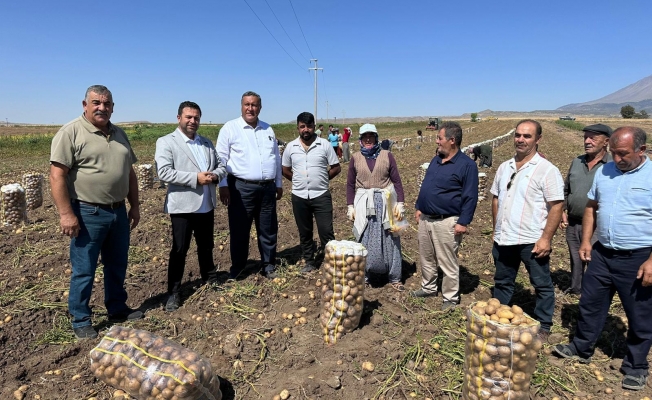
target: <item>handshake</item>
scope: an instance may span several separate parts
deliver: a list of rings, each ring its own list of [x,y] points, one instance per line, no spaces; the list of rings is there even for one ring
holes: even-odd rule
[[[399,202],[394,206],[393,211],[393,215],[396,220],[400,221],[404,219],[405,210],[403,202]],[[347,215],[347,219],[350,221],[354,221],[355,219],[355,209],[353,205],[348,205]]]

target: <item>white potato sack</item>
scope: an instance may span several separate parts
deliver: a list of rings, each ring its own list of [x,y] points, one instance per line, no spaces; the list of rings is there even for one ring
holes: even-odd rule
[[[19,184],[15,183],[11,184],[5,185],[0,188],[1,202],[2,223],[6,226],[18,226],[27,222],[26,209],[26,194],[24,188]]]
[[[214,375],[209,361],[195,352],[172,341],[146,331],[114,325],[107,333],[98,345],[90,352],[91,370],[97,378],[109,385],[122,390],[139,400],[157,400],[161,399],[178,400],[221,400],[222,396],[218,377]]]
[[[136,167],[136,171],[139,189],[140,190],[144,190],[153,188],[154,182],[154,172],[152,164],[141,164]]]
[[[328,242],[325,248],[324,271],[324,283],[321,287],[322,291],[322,307],[320,318],[324,340],[328,344],[335,344],[344,334],[352,331],[358,327],[363,310],[364,296],[365,269],[367,252],[366,248],[360,243],[349,241],[333,241]]]
[[[43,175],[39,173],[34,172],[30,172],[23,175],[22,180],[22,184],[25,190],[26,198],[26,206],[27,210],[32,210],[41,207],[43,203]]]
[[[488,301],[479,301],[472,304],[467,311],[467,336],[465,352],[464,377],[462,392],[462,400],[495,399],[525,400],[530,398],[529,389],[531,377],[536,367],[537,355],[543,344],[537,335],[540,328],[540,323],[530,317],[518,306],[501,305],[497,299],[493,298]]]

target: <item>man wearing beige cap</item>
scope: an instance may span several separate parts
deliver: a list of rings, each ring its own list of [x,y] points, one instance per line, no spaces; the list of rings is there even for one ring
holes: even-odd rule
[[[561,229],[566,229],[566,240],[569,248],[571,269],[571,284],[565,292],[567,294],[579,295],[581,291],[581,286],[585,263],[580,260],[579,250],[582,239],[582,219],[588,199],[587,194],[593,182],[595,174],[599,167],[613,160],[607,149],[612,130],[608,125],[596,124],[584,127],[584,144],[585,154],[576,157],[572,162],[565,180],[564,189],[564,211],[560,225]],[[595,243],[596,238],[592,238],[590,243]]]

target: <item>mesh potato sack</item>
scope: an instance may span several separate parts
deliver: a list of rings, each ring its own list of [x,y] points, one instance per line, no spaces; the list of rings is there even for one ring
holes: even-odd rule
[[[25,173],[22,178],[22,183],[25,190],[26,196],[26,206],[27,210],[32,210],[42,206],[43,202],[43,175],[39,173]]]
[[[136,167],[136,174],[137,174],[139,190],[151,189],[154,184],[154,175],[153,166],[150,164],[141,164]]]
[[[328,242],[325,248],[324,271],[324,283],[321,287],[322,291],[322,307],[320,318],[324,339],[327,344],[335,344],[344,334],[352,331],[358,327],[363,310],[365,269],[367,252],[364,246],[359,243],[350,241],[333,241]]]
[[[161,399],[180,400],[221,400],[222,396],[218,377],[213,374],[210,362],[195,352],[176,343],[147,331],[117,326],[111,328],[97,346],[90,351],[91,370],[96,377],[107,384],[124,391],[139,400],[157,400]]]
[[[472,304],[467,311],[467,336],[465,352],[464,377],[462,392],[462,399],[467,400],[492,399],[526,400],[530,398],[529,388],[532,375],[536,367],[537,355],[543,344],[537,335],[540,328],[539,322],[532,319],[518,306],[501,305],[497,299],[493,298],[486,302],[480,301]]]
[[[26,210],[26,194],[24,188],[19,184],[16,183],[5,185],[0,188],[2,220],[3,224],[7,226],[17,226],[27,221]]]
[[[417,171],[417,185],[420,189],[421,187],[422,183],[430,163],[425,163],[420,166],[419,167]]]

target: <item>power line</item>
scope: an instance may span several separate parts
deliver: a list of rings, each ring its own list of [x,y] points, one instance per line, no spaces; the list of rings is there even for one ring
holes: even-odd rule
[[[268,6],[270,10],[279,24],[286,35],[295,48],[301,55],[305,60],[308,57],[305,57],[301,51],[300,51],[287,32],[273,10],[269,4],[267,0],[265,0],[265,2]]]
[[[303,31],[300,23],[295,10],[294,9],[293,5],[291,0],[288,0],[290,4],[294,14],[296,20],[302,34],[305,42],[308,48],[312,59],[314,59],[315,58],[312,53],[309,45],[308,44],[307,40]]]
[[[254,14],[268,32],[276,42],[283,50],[301,70],[305,70],[287,51],[280,43],[271,32],[267,27],[262,20],[256,13],[246,0],[244,0],[244,1]]]

